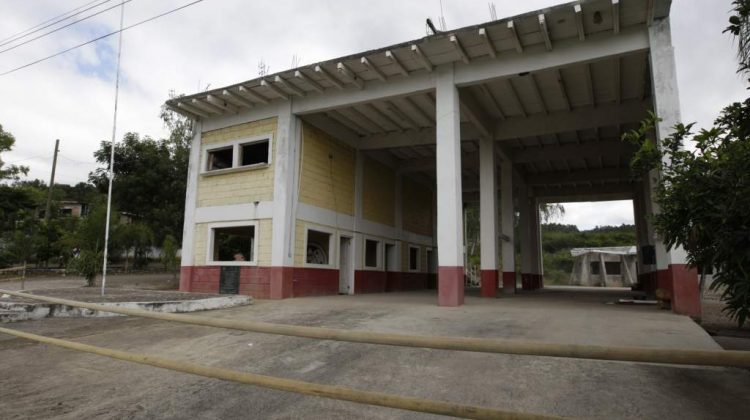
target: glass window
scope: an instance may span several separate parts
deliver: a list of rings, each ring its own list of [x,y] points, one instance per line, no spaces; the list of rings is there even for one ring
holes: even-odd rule
[[[233,164],[233,147],[227,147],[208,151],[208,156],[207,169],[208,171],[224,169],[231,168]]]
[[[375,240],[365,239],[365,267],[376,268],[378,267],[378,259],[379,241]]]
[[[313,264],[328,265],[330,260],[330,243],[331,235],[330,233],[318,231],[311,229],[307,231],[307,240],[306,263]]]
[[[246,166],[260,164],[267,164],[269,161],[269,140],[264,140],[262,141],[241,145],[241,159],[240,166]]]
[[[220,262],[254,262],[255,226],[249,226],[224,227],[213,229],[213,261]]]

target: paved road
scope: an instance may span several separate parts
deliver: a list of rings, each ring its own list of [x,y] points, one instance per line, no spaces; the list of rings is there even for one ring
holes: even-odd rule
[[[750,371],[738,369],[683,367],[630,363],[467,353],[319,341],[189,326],[134,318],[108,319],[56,319],[14,324],[10,327],[107,347],[241,370],[322,383],[522,411],[585,418],[648,418],[671,419],[742,418],[747,414],[747,396],[750,391]],[[285,393],[191,376],[41,345],[5,336],[0,338],[0,412],[4,418],[102,418],[165,419],[206,418],[423,419],[432,416]],[[717,344],[690,319],[652,308],[606,304],[627,292],[574,292],[559,290],[499,299],[467,298],[467,304],[459,308],[436,308],[434,295],[426,292],[294,299],[282,301],[258,301],[254,306],[207,312],[208,316],[330,327],[423,334],[514,338],[558,342],[706,349],[718,349]]]

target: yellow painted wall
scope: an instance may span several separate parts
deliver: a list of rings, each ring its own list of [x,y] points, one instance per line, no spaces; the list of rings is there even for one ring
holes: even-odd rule
[[[314,229],[317,227],[326,232],[332,231],[334,236],[333,249],[329,249],[329,256],[331,265],[335,267],[338,265],[338,259],[339,235],[345,232],[336,228],[335,226],[330,226],[308,222],[297,218],[295,228],[294,264],[295,267],[303,267],[304,265],[307,254],[304,248],[306,231],[306,226]],[[347,232],[346,231],[345,236],[351,236],[351,233]]]
[[[354,149],[340,142],[326,133],[308,124],[303,124],[303,139],[300,176],[300,202],[350,215],[354,214],[355,161],[356,157]]]
[[[258,235],[255,237],[258,242],[258,266],[271,266],[272,228],[272,219],[262,219],[258,221]],[[197,266],[207,265],[208,229],[209,223],[199,223],[195,225],[194,242],[194,249],[193,264]]]
[[[401,272],[409,272],[409,245],[418,246],[420,250],[419,253],[420,257],[419,264],[419,268],[418,272],[427,272],[427,246],[401,241]]]
[[[404,177],[402,183],[402,217],[403,229],[410,232],[426,236],[433,236],[432,227],[433,229],[432,210],[433,202],[432,191],[423,186]]]
[[[197,188],[197,206],[201,207],[251,203],[255,201],[273,201],[274,169],[273,163],[268,167],[230,173],[203,175],[199,176]],[[208,145],[227,142],[241,138],[250,137],[271,133],[275,136],[277,128],[277,117],[266,119],[205,132],[202,133],[202,145]],[[275,158],[275,137],[271,147],[271,161]]]
[[[304,261],[306,254],[304,249],[305,237],[305,222],[301,220],[297,219],[295,227],[295,236],[294,259],[294,267],[301,267],[304,265]]]
[[[395,226],[395,175],[392,169],[369,158],[365,158],[363,166],[363,189],[362,204],[363,218],[378,223],[390,226]]]

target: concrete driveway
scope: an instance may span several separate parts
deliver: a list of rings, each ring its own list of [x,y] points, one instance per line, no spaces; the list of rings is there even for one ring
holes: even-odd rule
[[[690,367],[456,352],[321,341],[206,328],[134,318],[105,319],[55,319],[11,324],[11,328],[107,347],[264,374],[370,390],[528,412],[584,418],[649,418],[672,419],[741,418],[747,415],[747,396],[750,391],[750,371],[739,369]],[[437,308],[433,292],[423,292],[293,299],[282,301],[257,301],[255,305],[203,313],[207,316],[306,325],[418,334],[514,338],[553,342],[705,349],[719,349],[718,345],[691,319],[653,308],[607,304],[627,294],[626,290],[571,291],[564,288],[551,288],[543,292],[496,299],[468,296],[463,308]],[[4,418],[122,418],[151,419],[220,418],[419,419],[433,416],[298,395],[212,380],[55,348],[0,335],[0,412]]]

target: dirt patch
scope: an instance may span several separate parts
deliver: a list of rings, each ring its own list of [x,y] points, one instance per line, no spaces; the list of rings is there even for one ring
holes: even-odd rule
[[[167,273],[136,273],[132,274],[127,274],[107,275],[107,290],[117,288],[151,290],[177,290],[179,285],[179,280],[171,274]],[[61,289],[62,288],[80,288],[86,285],[85,279],[77,276],[41,276],[28,278],[23,282],[19,280],[4,281],[0,281],[0,288],[4,289],[13,290]],[[95,289],[98,289],[101,284],[101,278],[97,278]]]
[[[712,337],[720,346],[726,350],[750,350],[750,322],[741,328],[739,327],[736,320],[731,319],[727,314],[723,312],[724,304],[720,299],[720,294],[712,291],[705,291],[702,303],[702,315],[700,324]]]
[[[42,289],[29,291],[29,294],[94,303],[119,302],[160,302],[173,301],[196,300],[216,297],[220,295],[208,294],[203,294],[172,291],[145,290],[114,288],[107,289],[103,297],[100,288],[80,287],[78,288]],[[7,299],[21,302],[36,303],[37,301],[30,299],[12,297]]]

